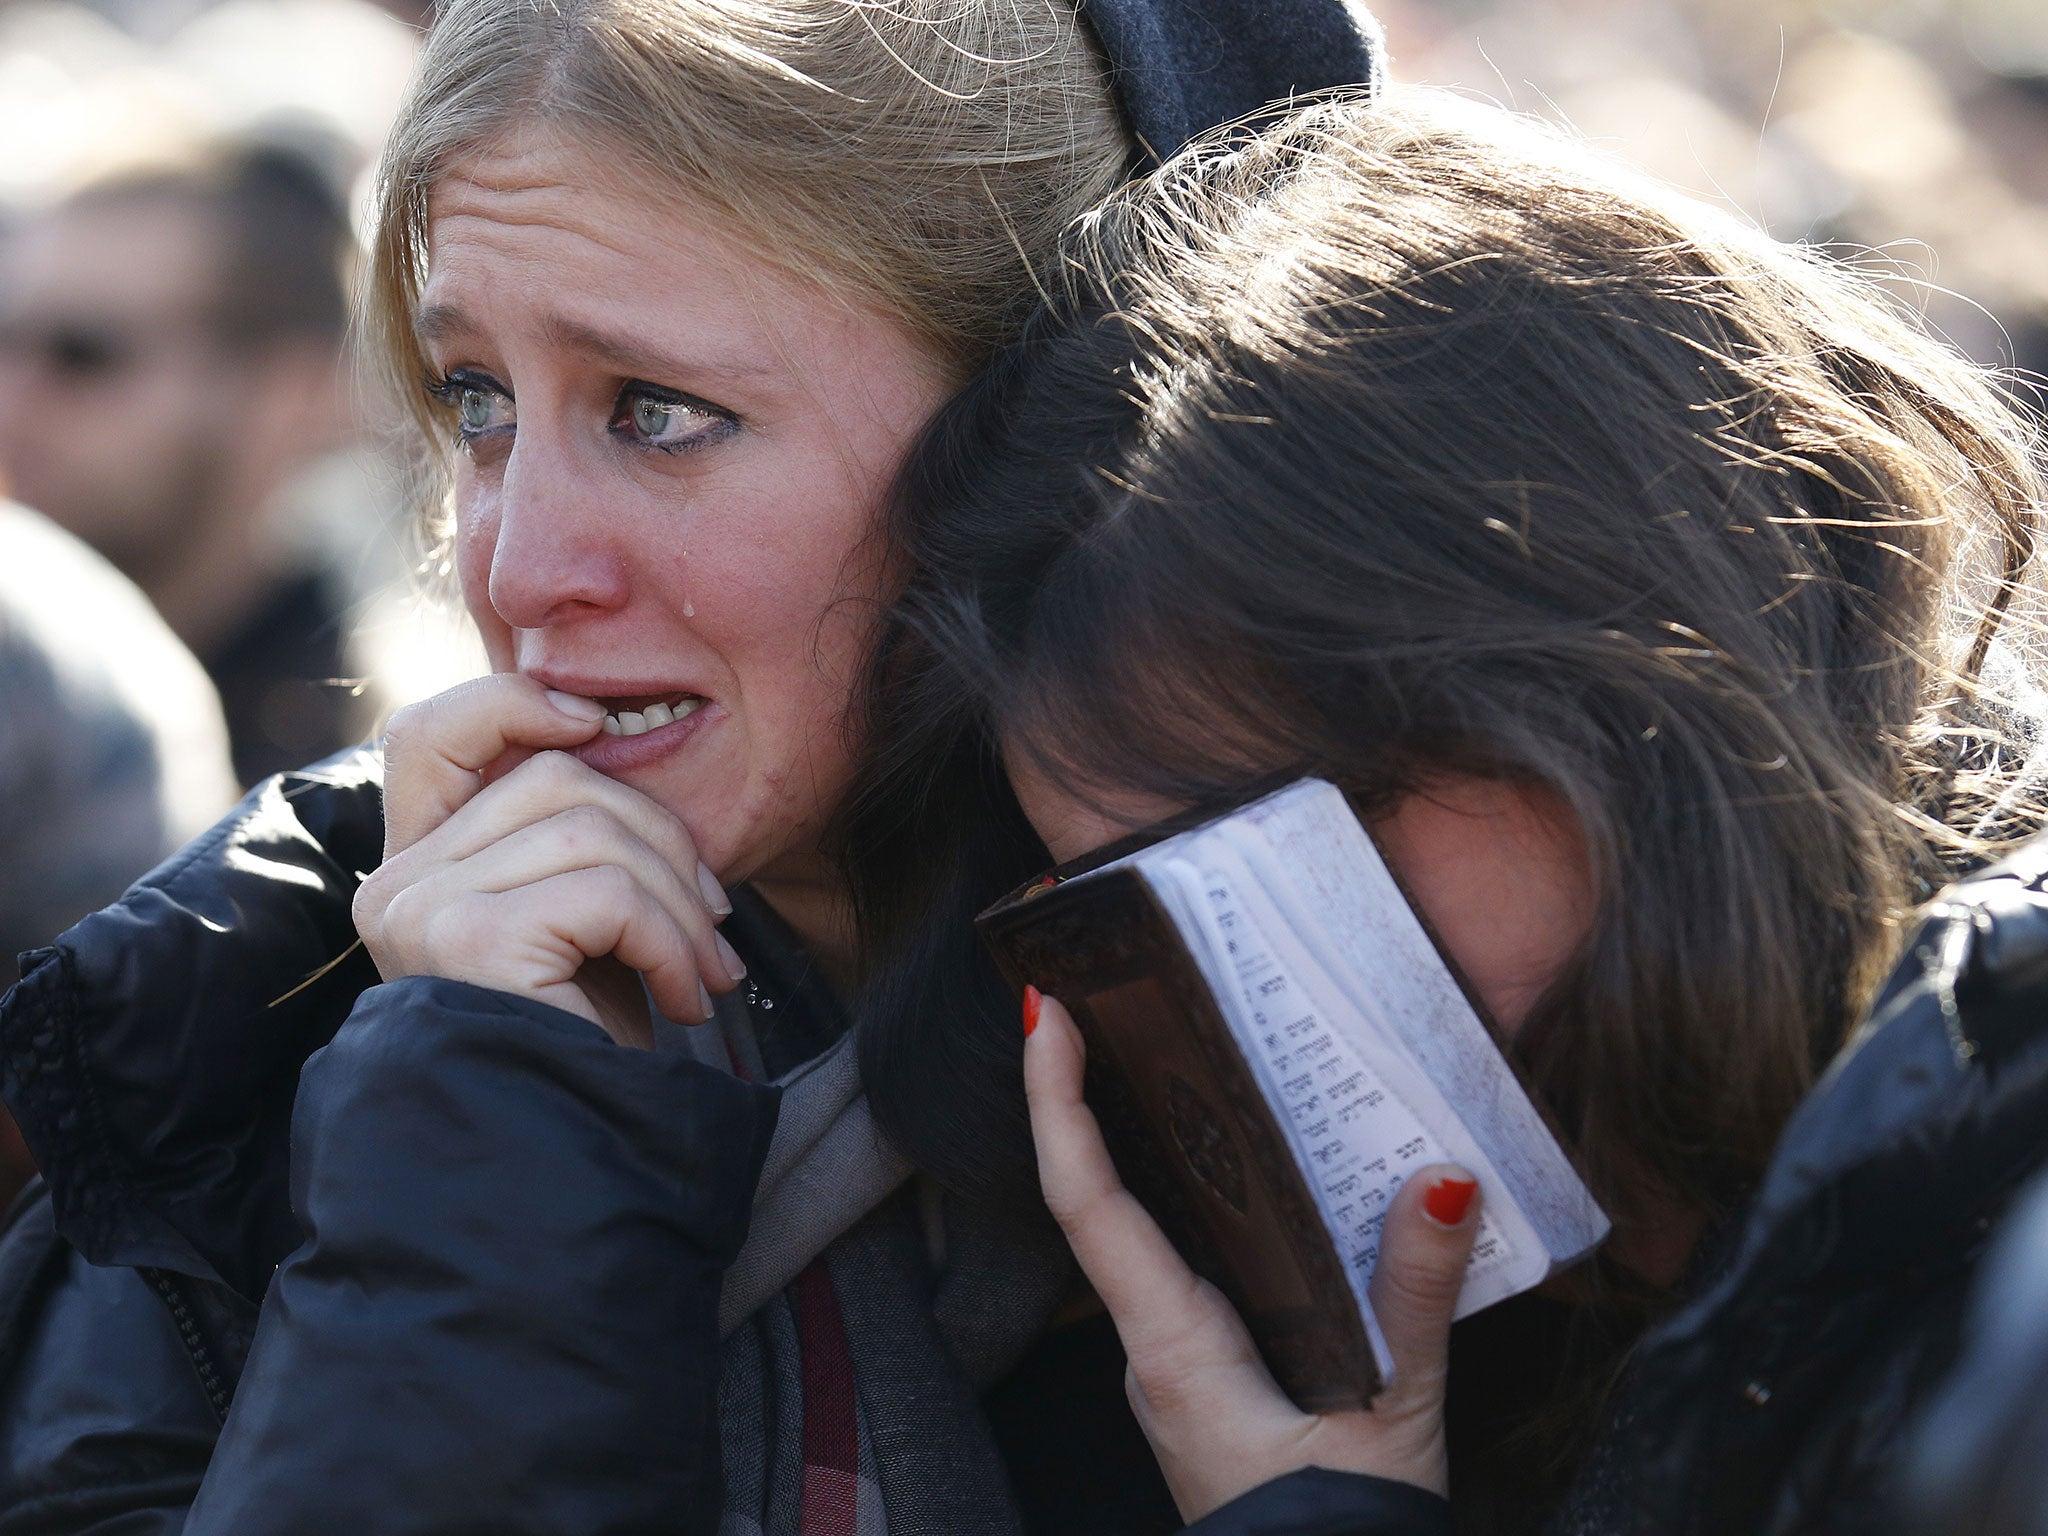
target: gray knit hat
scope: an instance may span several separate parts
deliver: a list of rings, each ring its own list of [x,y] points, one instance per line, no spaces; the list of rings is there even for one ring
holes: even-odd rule
[[[1384,38],[1378,23],[1359,0],[1083,0],[1082,10],[1107,53],[1123,114],[1147,151],[1164,159],[1206,130],[1249,116],[1288,96],[1339,86],[1378,87],[1384,68]]]

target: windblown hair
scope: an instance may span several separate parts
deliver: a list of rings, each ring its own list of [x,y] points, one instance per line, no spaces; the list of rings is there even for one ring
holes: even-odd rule
[[[427,198],[446,170],[512,127],[544,126],[612,158],[626,182],[705,211],[779,267],[898,322],[960,380],[1012,337],[1041,294],[1040,276],[1062,231],[1124,178],[1136,153],[1112,95],[1108,66],[1071,0],[449,0],[440,6],[383,158],[364,307],[366,351],[428,452],[422,495],[431,511],[440,500],[446,465],[435,461],[446,432],[420,393],[427,368],[412,327],[427,260]]]
[[[1409,88],[1372,107],[1332,97],[1262,134],[1218,137],[1115,197],[1071,239],[1060,300],[931,426],[903,481],[895,530],[913,575],[884,632],[867,704],[871,755],[841,830],[872,952],[897,956],[873,977],[864,1060],[877,1116],[921,1164],[986,1189],[1025,1155],[1012,1007],[953,926],[1041,860],[1000,777],[1008,753],[1085,795],[1113,787],[1192,804],[1280,771],[1331,777],[1369,814],[1453,771],[1550,788],[1582,827],[1597,904],[1590,934],[1513,1045],[1613,1210],[1654,1198],[1719,1211],[1753,1184],[1790,1110],[1847,1034],[1894,953],[1901,918],[1950,868],[2031,822],[2021,768],[2032,726],[1981,683],[1990,646],[2027,573],[2042,497],[2030,425],[1992,378],[1928,337],[1872,280],[1611,165],[1568,137],[1438,93]]]

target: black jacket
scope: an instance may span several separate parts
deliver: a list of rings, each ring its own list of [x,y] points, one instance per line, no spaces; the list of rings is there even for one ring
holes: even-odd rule
[[[714,1529],[719,1501],[715,1411],[718,1285],[743,1236],[777,1096],[677,1056],[620,1051],[595,1027],[550,1007],[423,977],[378,986],[352,946],[347,903],[379,840],[375,762],[364,756],[267,785],[237,815],[28,965],[0,1018],[6,1086],[49,1181],[16,1212],[0,1254],[8,1328],[0,1404],[0,1531],[238,1532],[611,1532]]]
[[[19,1205],[0,1249],[0,1532],[610,1532],[715,1529],[715,1307],[718,1277],[740,1240],[774,1112],[773,1094],[680,1061],[615,1050],[594,1028],[549,1008],[459,984],[418,979],[381,986],[354,943],[347,902],[381,843],[375,759],[365,754],[266,785],[227,823],[32,962],[0,1013],[0,1081],[50,1176]],[[1954,1357],[1957,1314],[1984,1229],[2048,1145],[2048,848],[1956,889],[1934,913],[1864,1036],[1800,1112],[1719,1277],[1641,1349],[1622,1415],[1565,1517],[1576,1529],[1622,1533],[1877,1530],[1902,1420]],[[1442,1501],[1375,1480],[1310,1471],[1266,1486],[1196,1527],[1205,1536],[1433,1536],[1449,1527]]]
[[[563,1536],[715,1531],[719,1506],[716,1412],[718,1282],[743,1237],[777,1096],[679,1057],[619,1050],[591,1025],[557,1010],[465,984],[418,978],[382,985],[355,942],[348,903],[382,845],[378,761],[366,751],[266,784],[215,830],[47,950],[32,954],[0,1013],[0,1082],[47,1174],[16,1206],[0,1246],[0,1533],[293,1533],[546,1533]],[[1310,1473],[1265,1489],[1201,1527],[1212,1534],[1331,1530],[1329,1509],[1380,1508],[1421,1532],[1443,1521],[1442,1501],[1396,1486]]]
[[[1958,1360],[1960,1324],[1988,1237],[2029,1175],[2048,1162],[2048,837],[2037,838],[2003,863],[1950,888],[1932,904],[1865,1024],[1791,1120],[1717,1274],[1637,1350],[1617,1423],[1590,1468],[1567,1527],[1612,1536],[1886,1532],[1894,1527],[1900,1495],[1898,1472],[1916,1415]]]

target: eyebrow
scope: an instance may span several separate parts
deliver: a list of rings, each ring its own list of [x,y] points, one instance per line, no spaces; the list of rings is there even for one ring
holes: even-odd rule
[[[551,345],[575,351],[601,362],[620,373],[649,380],[714,378],[732,381],[752,381],[771,377],[775,371],[758,363],[728,356],[698,355],[688,362],[647,347],[644,343],[615,335],[556,314],[543,318],[540,335]],[[477,329],[462,310],[451,304],[430,304],[418,311],[413,330],[424,345],[474,334]]]

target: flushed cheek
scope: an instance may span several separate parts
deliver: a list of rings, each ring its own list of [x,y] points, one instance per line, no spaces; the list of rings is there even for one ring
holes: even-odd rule
[[[1407,799],[1372,827],[1380,848],[1500,1026],[1511,1036],[1590,934],[1594,902],[1591,868],[1579,826],[1563,799],[1548,789],[1446,775]]]
[[[847,730],[847,705],[876,615],[872,604],[843,601],[831,605],[809,604],[805,622],[783,624],[769,630],[721,636],[731,668],[727,762],[739,781],[728,781],[744,831],[735,850],[747,873],[760,872],[785,854],[808,852],[851,775],[853,753]],[[792,617],[804,605],[790,603]]]
[[[842,596],[808,604],[792,599],[791,612],[807,606],[809,622],[721,636],[736,693],[729,706],[744,726],[755,773],[793,794],[812,784],[844,777],[835,766],[846,755],[845,724],[849,704],[874,631],[878,610],[874,602]]]
[[[736,541],[720,551],[701,538],[691,541],[698,556],[684,561],[678,586],[695,612],[689,625],[731,663],[747,709],[771,716],[815,718],[820,698],[831,699],[834,714],[842,710],[872,636],[880,606],[881,583],[862,553],[869,528],[821,518],[804,523],[790,520],[764,538]]]

